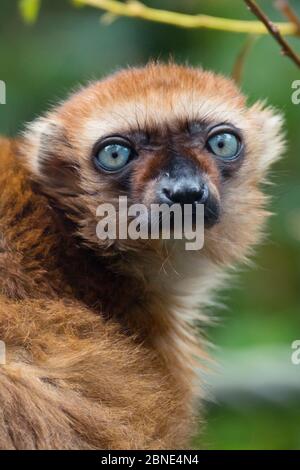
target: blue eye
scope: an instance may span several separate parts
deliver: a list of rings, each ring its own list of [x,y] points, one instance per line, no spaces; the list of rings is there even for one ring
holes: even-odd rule
[[[121,170],[129,161],[130,157],[132,153],[132,149],[128,146],[116,143],[111,143],[101,148],[95,156],[95,162],[97,166],[107,171],[114,172]]]
[[[221,132],[223,133],[216,134],[209,138],[207,144],[210,151],[218,157],[230,160],[235,158],[239,153],[241,145],[238,137],[231,133],[227,132]]]

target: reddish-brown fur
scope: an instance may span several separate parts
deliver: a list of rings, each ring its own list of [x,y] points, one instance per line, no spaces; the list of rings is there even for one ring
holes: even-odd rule
[[[247,109],[244,100],[231,81],[210,73],[172,65],[150,65],[145,68],[128,70],[80,91],[31,127],[24,138],[19,141],[0,140],[0,339],[5,341],[7,349],[6,365],[0,366],[0,449],[128,449],[179,448],[187,446],[194,429],[199,394],[196,382],[194,356],[206,357],[205,350],[197,340],[193,321],[198,315],[197,304],[204,306],[210,298],[210,293],[220,282],[223,268],[246,258],[250,249],[258,240],[266,213],[263,208],[265,199],[258,186],[264,178],[268,166],[281,153],[280,120],[259,105]],[[156,159],[148,153],[135,165],[133,200],[149,203],[153,196],[153,177],[167,159],[164,143],[171,134],[181,150],[185,145],[180,128],[184,121],[202,119],[218,123],[234,119],[244,134],[247,148],[244,164],[221,187],[216,166],[207,154],[194,149],[190,157],[198,159],[222,205],[222,221],[206,233],[204,249],[198,254],[183,253],[182,244],[170,246],[159,241],[120,241],[103,244],[95,235],[95,210],[101,202],[112,201],[119,194],[117,184],[96,172],[90,160],[90,153],[99,130],[99,137],[108,132],[145,132],[153,136]]]

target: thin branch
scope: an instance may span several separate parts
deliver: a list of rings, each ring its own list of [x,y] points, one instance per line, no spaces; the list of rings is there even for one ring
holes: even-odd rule
[[[148,7],[136,0],[130,0],[126,3],[114,0],[72,0],[77,5],[86,5],[98,8],[117,16],[123,16],[142,19],[154,22],[167,24],[185,28],[200,28],[238,33],[258,34],[256,35],[268,34],[268,29],[259,21],[247,21],[222,18],[205,15],[192,15],[157,9]],[[297,28],[293,22],[282,22],[275,25],[282,35],[297,35]]]
[[[275,4],[276,4],[277,7],[286,18],[297,27],[298,35],[300,35],[300,19],[296,12],[295,11],[290,5],[288,1],[289,0],[277,0]]]
[[[246,40],[241,49],[237,57],[233,67],[232,73],[232,77],[236,83],[240,85],[241,83],[246,61],[249,54],[254,44],[258,37],[255,35],[249,35]]]
[[[245,2],[256,17],[263,23],[270,33],[279,44],[281,46],[282,54],[289,57],[300,69],[300,58],[283,37],[277,25],[270,20],[260,8],[257,3],[253,0],[244,0]]]

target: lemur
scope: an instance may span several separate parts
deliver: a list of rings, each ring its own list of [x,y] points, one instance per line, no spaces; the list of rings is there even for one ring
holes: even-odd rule
[[[123,70],[83,88],[28,126],[23,134],[15,140],[0,139],[0,339],[6,344],[6,363],[0,366],[0,449],[181,449],[190,447],[195,427],[202,419],[202,401],[201,366],[208,353],[196,323],[205,324],[214,290],[223,284],[224,278],[233,265],[247,260],[253,248],[261,238],[266,217],[266,197],[260,188],[266,177],[269,166],[281,156],[284,147],[281,115],[259,103],[247,108],[245,99],[233,81],[202,69],[170,64],[151,63],[143,67]],[[120,195],[127,196],[129,203],[149,204],[161,201],[204,205],[204,247],[198,251],[186,251],[181,240],[99,240],[96,234],[97,206],[107,202],[115,204]]]

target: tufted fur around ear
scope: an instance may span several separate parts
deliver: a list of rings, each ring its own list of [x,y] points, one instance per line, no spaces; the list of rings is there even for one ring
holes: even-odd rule
[[[263,178],[270,166],[282,157],[286,145],[283,130],[283,126],[284,120],[282,114],[273,108],[268,106],[266,107],[264,102],[257,102],[250,108],[248,113],[250,121],[253,125],[254,134],[252,138],[256,140],[255,144],[260,146],[257,150],[259,154],[256,164],[256,168],[258,173],[258,177]]]
[[[47,117],[41,117],[30,123],[26,127],[24,134],[25,139],[22,148],[25,158],[25,163],[30,172],[37,176],[42,176],[41,167],[41,161],[47,157],[49,150],[46,144],[53,135],[55,135],[55,129],[57,128],[57,124],[53,121],[51,122]]]
[[[28,125],[25,134],[25,141],[23,147],[23,152],[26,160],[25,164],[35,180],[43,183],[44,190],[48,193],[55,190],[56,194],[67,195],[78,194],[79,189],[79,169],[73,157],[75,151],[68,139],[63,124],[57,119],[44,117],[39,119]]]

